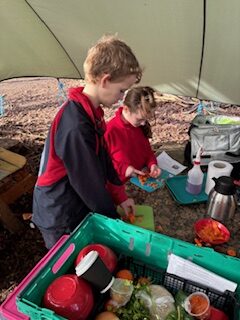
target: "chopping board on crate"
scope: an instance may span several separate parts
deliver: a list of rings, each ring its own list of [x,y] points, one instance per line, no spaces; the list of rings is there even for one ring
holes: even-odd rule
[[[155,227],[153,211],[152,207],[145,205],[135,205],[136,209],[135,222],[131,224],[140,227],[153,231],[155,231]],[[123,215],[123,211],[122,208],[118,207],[118,211],[120,215]]]

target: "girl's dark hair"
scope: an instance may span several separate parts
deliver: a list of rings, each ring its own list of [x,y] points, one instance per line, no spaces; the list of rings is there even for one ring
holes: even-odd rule
[[[141,126],[141,128],[144,134],[147,138],[152,138],[152,131],[150,123],[149,123],[147,120],[143,126]]]
[[[154,92],[155,92],[153,88],[146,86],[138,86],[128,90],[124,100],[124,105],[126,105],[129,109],[131,113],[136,113],[139,109],[146,117],[151,114],[154,109],[155,109],[157,105],[154,96]],[[152,134],[151,127],[148,121],[146,121],[145,125],[141,126],[141,128],[143,132],[146,137],[151,138]]]

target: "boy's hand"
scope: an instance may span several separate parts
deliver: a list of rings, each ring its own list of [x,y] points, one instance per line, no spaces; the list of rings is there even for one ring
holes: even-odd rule
[[[121,203],[120,206],[123,210],[126,217],[127,217],[131,212],[134,216],[136,212],[134,200],[130,198],[128,198],[128,199]]]
[[[132,166],[130,166],[126,169],[125,176],[126,177],[131,177],[135,176],[140,175],[144,176],[145,174],[144,172],[136,169]]]
[[[155,164],[151,166],[150,171],[150,177],[155,178],[157,178],[161,173],[161,169]]]

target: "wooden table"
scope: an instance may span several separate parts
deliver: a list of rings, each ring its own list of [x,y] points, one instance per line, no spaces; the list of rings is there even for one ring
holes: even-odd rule
[[[23,230],[23,226],[19,219],[14,215],[9,206],[11,204],[22,195],[26,192],[32,191],[34,185],[37,179],[31,174],[29,172],[26,165],[27,162],[25,157],[10,151],[4,148],[0,147],[0,220],[9,231],[14,232],[19,232]]]

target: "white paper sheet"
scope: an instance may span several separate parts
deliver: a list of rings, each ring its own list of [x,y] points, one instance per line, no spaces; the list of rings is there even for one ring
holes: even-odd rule
[[[158,166],[160,167],[160,168],[165,170],[174,175],[176,175],[180,173],[188,167],[184,166],[180,163],[173,159],[164,151],[157,157]]]
[[[230,291],[235,292],[237,287],[237,283],[224,278],[206,269],[201,267],[194,263],[188,260],[182,258],[173,254],[171,254],[169,258],[169,263],[167,269],[167,273],[174,274],[184,279],[190,280],[197,283],[208,287],[216,290],[222,293],[226,290]]]

